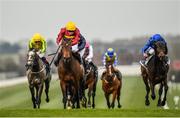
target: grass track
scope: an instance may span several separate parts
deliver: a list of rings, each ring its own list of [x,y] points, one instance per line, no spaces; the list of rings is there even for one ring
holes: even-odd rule
[[[61,99],[62,101],[62,96],[59,85],[59,81],[56,80],[51,82],[50,93],[50,102],[48,103],[45,102],[45,96],[44,92],[42,98],[41,108],[40,110],[36,110],[32,109],[32,105],[30,93],[28,89],[28,85],[27,83],[23,84],[20,84],[15,86],[3,88],[0,89],[0,116],[35,116],[55,116],[60,117],[58,116],[77,117],[75,116],[81,117],[79,116],[85,117],[83,116],[90,117],[95,117],[102,116],[100,117],[109,116],[114,116],[112,117],[121,116],[165,116],[163,117],[168,116],[168,117],[172,116],[176,116],[180,117],[180,110],[174,110],[173,96],[175,95],[179,95],[179,90],[172,90],[172,93],[168,93],[168,104],[171,110],[167,110],[161,109],[156,107],[157,99],[154,101],[150,100],[151,103],[149,107],[144,106],[145,88],[141,78],[137,77],[124,77],[123,80],[123,84],[121,98],[122,109],[117,109],[117,105],[116,105],[114,110],[110,109],[112,110],[107,109],[106,103],[101,87],[101,82],[99,79],[98,83],[96,97],[96,109],[93,110],[91,109],[66,110],[63,110],[62,104]],[[158,95],[157,92],[156,95]],[[180,109],[180,104],[179,107]]]
[[[28,109],[10,110],[5,109],[7,110],[2,109],[0,112],[1,114],[0,116],[6,116],[10,117],[14,116],[23,117],[27,116],[34,117],[38,117],[42,116],[47,117],[128,117],[134,116],[132,117],[180,117],[180,112],[177,110],[163,110],[161,109],[157,110],[145,109],[147,110],[141,109],[136,109],[138,110],[132,109],[116,109],[112,110],[104,109],[93,109],[95,110],[89,109],[70,110],[54,109],[46,109],[34,110]]]

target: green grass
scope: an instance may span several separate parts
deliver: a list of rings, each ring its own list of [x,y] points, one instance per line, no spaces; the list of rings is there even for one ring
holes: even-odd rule
[[[168,93],[168,97],[167,99],[170,110],[166,110],[159,108],[156,107],[157,102],[157,98],[154,102],[150,98],[150,103],[151,103],[149,107],[146,107],[144,103],[145,99],[145,87],[143,82],[141,78],[139,77],[124,77],[123,80],[123,84],[121,94],[121,102],[122,108],[120,109],[117,108],[117,103],[114,110],[110,109],[111,110],[107,109],[106,103],[103,92],[101,88],[101,80],[98,81],[98,83],[96,95],[96,109],[84,109],[84,108],[76,110],[63,110],[62,97],[61,91],[58,80],[55,80],[51,82],[50,91],[49,96],[50,94],[50,102],[48,103],[45,102],[45,96],[44,92],[42,98],[41,109],[39,110],[34,110],[32,107],[32,103],[29,88],[28,90],[28,85],[27,83],[9,87],[1,88],[0,89],[0,116],[65,116],[69,117],[76,116],[102,116],[100,117],[109,116],[163,116],[179,116],[180,118],[180,110],[176,110],[174,109],[174,105],[173,96],[175,95],[179,95],[179,91],[177,90],[172,90],[172,93]],[[157,97],[158,97],[157,91],[156,93]],[[179,107],[180,109],[180,105],[179,103]]]
[[[180,112],[177,110],[164,110],[158,109],[160,110],[155,110],[145,109],[147,110],[141,109],[116,109],[112,110],[106,109],[92,109],[94,110],[88,109],[69,110],[55,109],[46,109],[34,110],[26,109],[10,110],[6,110],[2,109],[0,112],[1,114],[0,116],[6,116],[10,117],[14,116],[23,117],[25,116],[38,117],[42,116],[47,117],[113,117],[121,117],[119,116],[128,117],[126,116],[131,117],[131,116],[138,117],[173,117],[177,116],[176,117],[180,116]]]

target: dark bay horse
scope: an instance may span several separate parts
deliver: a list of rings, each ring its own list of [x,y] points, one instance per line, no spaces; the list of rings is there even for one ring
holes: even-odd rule
[[[49,102],[49,98],[48,94],[49,90],[49,86],[51,79],[51,74],[46,75],[46,71],[45,66],[42,61],[38,55],[35,50],[31,50],[33,51],[29,51],[27,57],[27,65],[26,65],[28,69],[27,68],[26,74],[28,79],[29,87],[31,93],[33,105],[33,108],[37,108],[36,107],[40,108],[41,98],[42,93],[43,89],[43,85],[45,81],[45,88],[46,98],[46,102]]]
[[[90,107],[95,108],[95,101],[96,89],[98,78],[98,76],[94,74],[96,73],[93,71],[95,71],[92,66],[93,65],[89,65],[87,61],[86,62],[84,58],[84,60],[85,64],[90,66],[88,66],[88,69],[86,69],[87,71],[85,75],[86,79],[85,85],[85,89],[88,89],[88,105],[87,106]],[[92,98],[92,105],[91,104],[91,96]],[[86,108],[86,103],[85,102],[85,106]]]
[[[151,97],[153,100],[157,97],[155,95],[155,91],[154,89],[156,84],[160,84],[159,93],[159,97],[158,101],[157,106],[164,106],[166,101],[167,91],[168,91],[167,78],[167,74],[169,69],[169,65],[167,64],[166,63],[166,56],[165,54],[167,46],[162,42],[160,41],[155,43],[155,55],[153,56],[152,57],[146,67],[142,65],[141,66],[141,74],[146,87],[145,105],[149,106],[148,105],[150,104],[149,99],[149,93],[151,89]],[[161,96],[163,91],[163,86],[164,88],[164,96],[163,100],[161,100]]]
[[[102,89],[103,89],[107,104],[108,108],[114,108],[115,104],[115,100],[117,97],[118,107],[119,108],[121,107],[120,102],[120,93],[122,85],[122,77],[121,76],[120,82],[118,79],[115,73],[114,72],[114,68],[112,64],[108,64],[106,67],[106,71],[104,71],[101,77],[102,83]],[[112,94],[112,103],[110,103],[110,94]]]
[[[73,56],[73,53],[71,49],[71,40],[67,39],[63,39],[62,42],[61,47],[62,45],[60,54],[61,56],[58,66],[58,74],[59,76],[61,89],[63,96],[64,109],[66,109],[67,104],[68,102],[68,108],[73,107],[71,108],[75,108],[75,102],[76,104],[76,108],[80,108],[80,104],[79,100],[80,96],[80,84],[84,76],[84,68],[82,67],[81,66],[77,59]],[[72,106],[69,105],[73,104],[72,105]]]

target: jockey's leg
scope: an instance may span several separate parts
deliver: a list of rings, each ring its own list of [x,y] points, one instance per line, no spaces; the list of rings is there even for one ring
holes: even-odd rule
[[[61,53],[58,53],[58,57],[57,55],[54,61],[54,65],[57,67],[59,63],[59,61],[62,55]]]
[[[94,70],[94,74],[97,79],[98,76],[98,69],[96,65],[93,65],[95,64],[91,61],[89,64],[93,67]]]
[[[122,75],[120,71],[118,69],[114,68],[114,71],[119,81],[120,80],[121,82],[122,76]]]
[[[46,70],[48,74],[50,71],[50,67],[49,63],[45,57],[43,57],[41,58],[46,67]]]
[[[165,61],[167,65],[170,65],[170,60],[168,56],[166,54],[165,59]]]
[[[145,59],[145,65],[147,66],[148,63],[152,57],[155,53],[155,50],[153,48],[149,47],[146,52],[148,54],[146,55],[150,55],[146,58]]]

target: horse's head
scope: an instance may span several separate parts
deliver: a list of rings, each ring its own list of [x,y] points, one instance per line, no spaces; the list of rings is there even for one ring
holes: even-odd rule
[[[69,39],[64,38],[62,42],[62,51],[61,49],[62,53],[63,61],[66,63],[70,62],[71,56],[72,56],[71,45],[71,40]]]
[[[28,52],[27,57],[27,66],[29,67],[33,67],[35,64],[35,62],[37,55],[35,50],[32,50]]]
[[[155,53],[157,57],[161,60],[165,57],[166,53],[165,55],[166,49],[166,44],[164,42],[160,41],[159,41],[155,43]]]
[[[111,64],[107,64],[106,67],[108,77],[109,76],[113,76],[114,70],[113,65]]]

